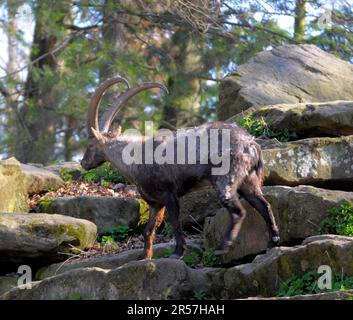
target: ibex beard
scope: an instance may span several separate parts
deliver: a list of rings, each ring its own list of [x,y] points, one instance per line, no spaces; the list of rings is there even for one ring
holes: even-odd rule
[[[163,85],[156,83],[145,83],[121,94],[111,108],[104,113],[102,120],[98,125],[98,108],[101,95],[113,82],[111,78],[99,87],[93,97],[90,105],[87,124],[89,135],[88,146],[81,165],[86,169],[97,165],[103,159],[110,162],[131,182],[136,185],[141,196],[150,205],[150,216],[144,232],[145,245],[144,250],[144,258],[151,259],[153,241],[157,230],[163,221],[166,208],[176,239],[176,247],[172,257],[179,258],[183,256],[186,244],[179,219],[179,198],[198,186],[208,184],[212,185],[218,196],[220,201],[229,213],[230,222],[219,248],[223,252],[227,251],[236,237],[246,214],[245,210],[239,199],[239,194],[262,215],[267,225],[269,234],[269,248],[279,244],[279,232],[270,205],[264,197],[261,190],[264,173],[264,166],[261,148],[245,130],[234,124],[223,122],[208,123],[200,126],[186,129],[176,132],[165,132],[154,137],[126,134],[119,132],[110,132],[110,126],[122,104],[133,95],[145,89],[156,87],[168,91]],[[128,82],[120,77],[115,77],[116,82]]]

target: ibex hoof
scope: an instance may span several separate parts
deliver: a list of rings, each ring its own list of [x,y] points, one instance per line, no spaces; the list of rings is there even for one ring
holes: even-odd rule
[[[271,240],[268,245],[268,248],[272,248],[277,246],[279,245],[280,237],[278,236],[273,236],[271,239]]]
[[[279,236],[275,236],[273,237],[272,238],[272,242],[278,244],[280,240],[280,237]]]

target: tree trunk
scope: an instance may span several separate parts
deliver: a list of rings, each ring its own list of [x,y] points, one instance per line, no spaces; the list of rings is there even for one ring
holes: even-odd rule
[[[166,104],[164,108],[164,126],[171,125],[175,127],[195,125],[200,121],[200,108],[201,100],[200,89],[201,85],[199,80],[196,75],[202,68],[201,55],[197,46],[196,39],[192,39],[185,31],[181,30],[174,33],[169,54],[171,60],[168,67],[168,88],[170,92],[166,99]]]
[[[46,74],[51,73],[55,75],[57,68],[57,60],[51,55],[46,56],[29,69],[25,86],[24,103],[20,111],[23,120],[20,125],[16,139],[15,150],[15,155],[20,161],[25,163],[30,162],[47,163],[53,160],[55,156],[56,128],[58,122],[56,110],[56,106],[58,98],[55,88],[55,84],[50,83],[46,83]],[[57,18],[59,12],[64,18],[67,8],[60,1],[50,2],[43,0],[39,0],[35,9],[35,27],[31,55],[31,61],[53,50],[57,43],[57,38],[54,33],[61,28],[62,20],[56,20],[57,30],[52,30],[47,26],[46,21],[43,17],[53,12]]]
[[[295,40],[296,40],[300,41],[304,39],[305,35],[306,23],[306,8],[307,0],[296,0],[295,17],[294,36]]]

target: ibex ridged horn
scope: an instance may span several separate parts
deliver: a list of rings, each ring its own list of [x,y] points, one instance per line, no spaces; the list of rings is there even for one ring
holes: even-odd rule
[[[100,122],[100,127],[103,132],[108,132],[113,121],[117,114],[124,104],[126,102],[132,97],[138,93],[144,90],[154,88],[159,88],[168,93],[168,90],[163,84],[155,82],[147,82],[132,88],[116,97],[113,103],[111,108],[106,111],[103,115]]]
[[[125,78],[118,76],[117,76],[103,82],[96,90],[91,98],[88,110],[87,120],[87,128],[89,135],[93,134],[91,130],[92,127],[99,131],[98,124],[98,111],[100,102],[102,97],[106,90],[112,86],[113,85],[119,83],[124,83],[128,88],[130,87],[128,82]]]

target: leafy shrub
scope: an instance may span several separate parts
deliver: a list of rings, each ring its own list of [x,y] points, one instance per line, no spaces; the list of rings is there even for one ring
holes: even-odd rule
[[[109,238],[105,238],[106,240],[108,239],[109,240],[110,238],[115,241],[120,241],[126,239],[129,235],[129,234],[132,230],[130,227],[122,225],[118,225],[120,226],[112,227],[103,232],[98,235],[97,241],[99,242],[103,242],[103,238],[106,237],[111,237]]]
[[[40,207],[41,211],[46,212],[47,212],[53,200],[51,197],[46,196],[41,198],[37,202]]]
[[[199,262],[200,258],[198,252],[194,251],[193,251],[186,255],[184,256],[183,260],[187,266],[191,267],[195,267],[198,262]]]
[[[275,138],[282,142],[286,142],[297,139],[297,134],[293,132],[289,132],[287,128],[281,132],[275,132],[270,129],[267,124],[263,118],[255,118],[248,114],[245,117],[238,121],[238,124],[247,130],[252,136],[257,137],[264,137],[272,139]]]
[[[166,249],[163,254],[164,259],[165,258],[168,258],[172,256],[173,252],[173,249],[169,248],[170,249]]]
[[[349,202],[336,207],[330,208],[328,211],[328,215],[321,223],[319,227],[319,233],[322,234],[326,233],[335,234],[346,236],[353,236],[353,205]]]
[[[65,168],[60,168],[59,175],[60,173],[60,176],[64,182],[72,182],[73,178],[73,176],[69,169]]]
[[[347,277],[343,275],[339,274],[334,275],[332,281],[332,290],[322,290],[318,288],[317,281],[320,276],[312,270],[301,276],[293,276],[291,277],[280,285],[279,294],[281,297],[298,295],[311,294],[315,294],[325,292],[345,290],[353,289],[353,277]]]
[[[108,249],[113,250],[118,249],[119,246],[118,245],[115,240],[113,236],[102,236],[101,241],[101,243],[104,247],[104,249]]]
[[[107,162],[97,168],[93,169],[92,169],[82,173],[81,176],[85,181],[105,184],[114,183],[126,183],[126,179],[109,163]]]
[[[212,248],[211,248],[204,251],[202,257],[202,262],[203,266],[207,267],[211,267],[215,265],[217,261],[217,258],[215,254],[215,250]]]

